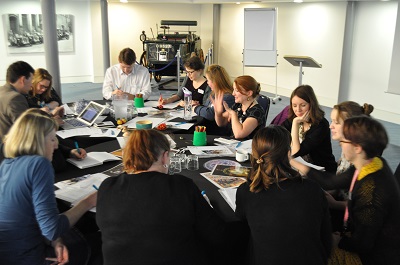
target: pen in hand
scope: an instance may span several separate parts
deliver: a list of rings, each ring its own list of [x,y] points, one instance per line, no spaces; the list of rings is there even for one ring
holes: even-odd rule
[[[75,143],[76,151],[77,149],[78,154],[81,154],[81,152],[77,141],[73,142]]]
[[[94,185],[92,185],[95,190],[98,190],[98,187],[97,186],[93,184]]]

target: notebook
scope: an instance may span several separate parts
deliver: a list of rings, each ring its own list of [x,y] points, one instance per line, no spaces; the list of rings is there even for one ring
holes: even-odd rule
[[[93,101],[91,101],[76,118],[65,119],[64,122],[66,122],[60,126],[64,129],[71,129],[83,127],[87,127],[92,126],[98,117],[102,114],[106,107],[106,106],[97,103]]]
[[[88,152],[86,158],[82,160],[74,159],[76,158],[71,158],[67,159],[68,162],[72,164],[81,169],[92,167],[96,166],[101,165],[105,162],[112,161],[116,161],[121,160],[120,158],[115,156],[115,155],[105,152]]]

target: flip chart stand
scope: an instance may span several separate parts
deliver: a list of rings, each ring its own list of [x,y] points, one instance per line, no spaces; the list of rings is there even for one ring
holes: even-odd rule
[[[302,83],[302,77],[304,73],[302,70],[302,67],[307,67],[322,68],[322,64],[317,63],[313,58],[306,56],[297,56],[287,55],[283,57],[285,59],[294,66],[299,66],[299,87]]]

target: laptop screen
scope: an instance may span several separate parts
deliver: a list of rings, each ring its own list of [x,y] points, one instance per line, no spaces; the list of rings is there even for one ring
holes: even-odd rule
[[[93,102],[90,102],[86,108],[84,110],[78,117],[89,123],[92,123],[102,111],[103,111],[104,107]]]

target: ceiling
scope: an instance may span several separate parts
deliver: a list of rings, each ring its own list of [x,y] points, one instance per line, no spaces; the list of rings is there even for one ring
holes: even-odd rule
[[[129,3],[171,3],[194,4],[211,4],[209,3],[218,4],[235,4],[238,2],[245,4],[252,3],[276,3],[282,2],[280,3],[289,2],[293,2],[293,0],[267,0],[251,1],[247,0],[243,1],[221,0],[167,0],[128,0]],[[304,2],[350,2],[352,1],[344,0],[304,0]],[[357,0],[353,2],[371,2],[390,1],[388,0]],[[108,0],[109,3],[118,3],[121,1],[119,0]],[[92,1],[102,1],[100,0],[89,0]]]

